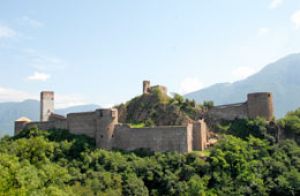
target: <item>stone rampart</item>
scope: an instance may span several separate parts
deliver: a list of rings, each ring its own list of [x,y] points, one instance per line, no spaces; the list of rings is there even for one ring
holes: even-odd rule
[[[232,120],[236,119],[247,118],[248,116],[248,110],[247,103],[239,103],[237,104],[225,105],[213,107],[213,108],[209,110],[208,115],[209,119],[214,121],[227,120]]]
[[[67,130],[68,129],[67,120],[58,120],[56,121],[40,122],[31,122],[26,124],[24,128],[24,129],[37,128],[41,130],[59,129],[61,129]]]
[[[142,148],[149,149],[153,151],[159,151],[163,152],[168,151],[189,152],[192,151],[192,124],[187,126],[171,127],[170,126],[166,127],[142,128],[130,128],[127,126],[122,126],[116,127],[114,134],[113,143],[113,148],[126,150],[128,151],[137,149]]]
[[[95,138],[96,136],[96,113],[94,112],[85,112],[83,113],[72,113],[67,115],[67,118],[68,128],[70,132],[70,133],[79,135],[83,134],[88,136],[92,138]]]

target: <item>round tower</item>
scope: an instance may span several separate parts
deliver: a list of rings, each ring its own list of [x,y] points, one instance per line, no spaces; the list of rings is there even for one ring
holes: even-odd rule
[[[113,134],[114,134],[115,125],[119,124],[118,123],[118,110],[113,108],[114,109],[100,109],[96,111],[97,118],[96,121],[97,125],[96,142],[97,147],[110,150],[112,147],[112,140],[114,136]]]
[[[144,82],[143,80],[143,94],[149,94],[150,92],[150,81],[145,80]]]
[[[248,117],[251,118],[262,117],[269,121],[271,121],[274,115],[273,105],[272,94],[269,92],[262,92],[258,93],[254,93],[248,94],[247,104],[248,108]]]

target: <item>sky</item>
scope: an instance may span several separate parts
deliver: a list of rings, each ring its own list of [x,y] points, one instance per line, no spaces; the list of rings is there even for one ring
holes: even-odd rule
[[[0,102],[15,101],[21,101],[27,99],[38,99],[40,91],[45,90],[56,91],[56,108],[92,103],[107,107],[126,101],[142,93],[142,80],[151,80],[151,84],[161,84],[167,86],[170,92],[175,92],[183,94],[207,87],[213,84],[223,82],[232,82],[243,79],[261,69],[266,65],[292,53],[300,53],[300,0],[294,0],[184,0],[118,0],[88,0],[84,1],[74,0],[47,0],[43,1],[33,0],[20,1],[16,0],[0,0]]]

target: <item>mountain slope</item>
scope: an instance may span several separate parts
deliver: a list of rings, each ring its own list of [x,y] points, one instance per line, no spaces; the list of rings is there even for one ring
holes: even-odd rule
[[[26,100],[22,102],[12,102],[0,103],[0,138],[4,135],[12,135],[13,133],[14,125],[14,121],[19,118],[24,116],[29,118],[34,121],[39,121],[40,107],[39,101],[33,100]],[[92,111],[100,107],[101,106],[95,105],[83,105],[79,106],[75,106],[67,108],[61,109],[56,110],[55,112],[62,115],[65,115],[69,113],[88,111]]]
[[[273,93],[274,100],[275,112],[276,117],[282,117],[285,113],[294,109],[300,107],[300,54],[293,54],[268,65],[259,72],[243,80],[232,83],[225,83],[217,84],[212,86],[186,95],[187,98],[194,99],[198,102],[202,102],[205,100],[213,100],[216,105],[232,103],[245,101],[246,99],[247,93],[252,92],[269,91]]]

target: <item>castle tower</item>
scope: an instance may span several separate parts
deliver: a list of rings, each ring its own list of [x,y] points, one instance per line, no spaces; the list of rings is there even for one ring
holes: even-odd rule
[[[109,150],[112,149],[112,140],[114,136],[113,134],[114,134],[115,125],[119,124],[118,123],[118,110],[113,108],[114,109],[100,109],[96,111],[97,118],[96,120],[97,126],[96,139],[96,143],[97,147]]]
[[[27,124],[31,122],[31,121],[30,119],[25,117],[22,117],[18,119],[15,121],[15,130],[14,135],[16,135],[20,133],[25,127]]]
[[[54,113],[54,92],[50,91],[42,91],[40,97],[40,120],[41,122],[45,122],[48,121],[52,113]]]
[[[208,128],[206,122],[204,120],[200,120],[193,123],[193,150],[200,150],[202,151],[206,149],[207,148],[208,138]]]
[[[248,108],[248,117],[251,118],[262,117],[269,121],[271,121],[273,117],[274,113],[273,106],[272,94],[268,92],[262,92],[260,93],[254,93],[248,94],[247,106]]]
[[[149,94],[150,92],[150,81],[145,80],[144,82],[143,80],[143,94]]]

